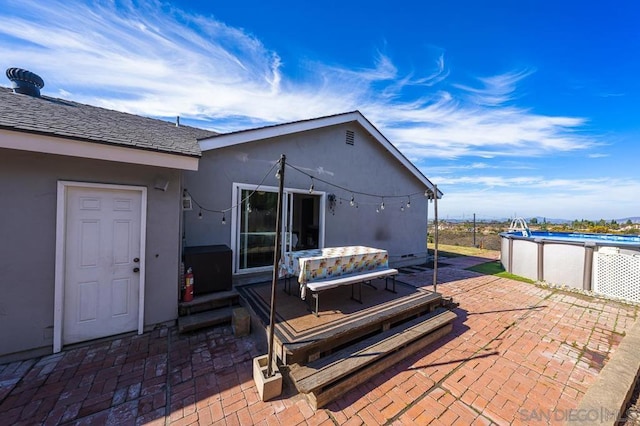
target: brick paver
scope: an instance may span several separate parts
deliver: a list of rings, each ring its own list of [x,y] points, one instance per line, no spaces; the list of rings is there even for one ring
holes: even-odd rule
[[[324,409],[313,411],[307,401],[286,382],[282,398],[262,403],[253,384],[251,359],[260,354],[252,337],[235,338],[228,326],[186,335],[178,335],[175,328],[160,327],[141,336],[125,337],[81,347],[46,357],[0,365],[0,418],[3,424],[123,424],[311,425],[440,424],[446,425],[531,424],[562,423],[580,401],[637,317],[638,308],[491,276],[484,276],[461,269],[486,260],[479,258],[447,259],[451,266],[438,269],[438,291],[460,303],[452,333],[356,388]],[[403,281],[431,289],[432,271],[400,276]]]

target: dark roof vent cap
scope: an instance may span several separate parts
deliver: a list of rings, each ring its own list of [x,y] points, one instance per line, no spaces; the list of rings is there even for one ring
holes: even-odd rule
[[[12,83],[13,92],[38,97],[40,96],[40,89],[44,87],[44,82],[42,78],[36,74],[27,70],[19,68],[8,68],[6,71],[6,75]]]

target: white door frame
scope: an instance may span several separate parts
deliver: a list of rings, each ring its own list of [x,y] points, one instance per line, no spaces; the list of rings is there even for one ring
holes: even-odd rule
[[[247,270],[240,270],[237,254],[239,250],[240,238],[238,230],[239,212],[242,207],[242,200],[240,197],[240,190],[278,192],[279,188],[271,186],[259,186],[259,190],[255,184],[236,183],[235,181],[232,185],[232,206],[235,206],[231,211],[231,246],[233,259],[232,263],[233,275],[241,275],[274,270],[272,265],[261,267],[251,268]],[[286,252],[285,236],[288,231],[290,223],[287,213],[289,206],[289,195],[296,193],[303,194],[308,193],[308,189],[301,189],[286,187],[283,188],[284,194],[281,207],[285,213],[283,216],[282,230],[282,252]],[[319,210],[319,247],[323,249],[325,242],[325,213],[327,193],[323,191],[315,191],[313,194],[319,196],[320,201]]]
[[[69,188],[87,189],[91,188],[134,191],[139,192],[141,196],[140,249],[140,264],[138,324],[138,334],[142,334],[144,330],[144,305],[146,237],[147,195],[147,187],[135,186],[67,181],[58,181],[57,188],[56,231],[54,304],[54,323],[53,352],[57,353],[62,350],[63,320],[65,277],[66,218],[67,192]]]

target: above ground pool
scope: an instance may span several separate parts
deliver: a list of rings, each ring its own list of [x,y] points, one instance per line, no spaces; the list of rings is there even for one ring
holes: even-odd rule
[[[501,263],[508,272],[537,281],[558,286],[563,286],[588,291],[640,304],[640,235],[621,235],[561,232],[531,231],[524,221],[514,222],[508,232],[501,233]]]
[[[521,231],[513,231],[505,233],[509,235],[524,236],[534,239],[541,239],[567,241],[582,243],[590,242],[604,244],[623,244],[640,245],[640,236],[636,235],[601,234],[585,233],[554,232],[540,231],[529,231],[526,235]]]

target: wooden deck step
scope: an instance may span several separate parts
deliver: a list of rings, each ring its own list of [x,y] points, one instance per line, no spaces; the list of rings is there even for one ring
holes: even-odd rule
[[[360,340],[366,336],[381,332],[390,328],[396,324],[418,316],[426,318],[427,313],[434,311],[437,307],[442,306],[442,294],[421,291],[382,309],[376,310],[374,314],[360,317],[351,321],[343,327],[333,328],[315,333],[313,337],[285,344],[283,349],[284,363],[288,365],[298,364],[305,365],[311,360],[328,355],[338,347],[344,347],[354,341]]]
[[[187,332],[224,323],[231,322],[232,318],[233,307],[225,307],[198,313],[186,316],[182,316],[178,318],[178,329],[179,333]]]
[[[336,399],[349,390],[353,388],[450,332],[456,314],[444,308],[439,308],[429,314],[419,317],[362,341],[304,366],[294,365],[290,371],[290,376],[299,391],[306,394],[315,410]]]
[[[193,300],[188,302],[179,302],[179,315],[189,315],[194,313],[201,312],[222,307],[232,306],[238,304],[239,300],[239,293],[233,289],[229,291],[216,292],[203,295],[195,296]]]

